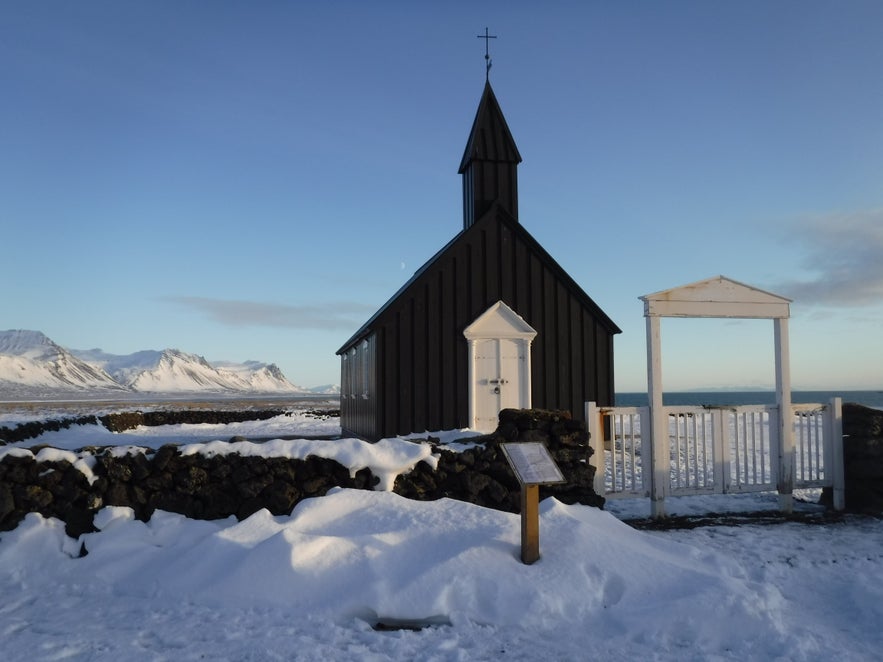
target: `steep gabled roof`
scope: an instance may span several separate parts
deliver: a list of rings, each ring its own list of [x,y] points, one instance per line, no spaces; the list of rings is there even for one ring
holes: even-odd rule
[[[486,82],[484,89],[461,162],[458,173],[462,174],[470,162],[474,160],[519,164],[522,160],[502,112],[489,82]]]
[[[582,304],[610,333],[617,334],[622,331],[585,292],[524,227],[498,204],[494,204],[477,222],[459,233],[415,272],[413,276],[364,324],[346,341],[336,353],[340,355],[372,332],[374,323],[408,291],[432,265],[443,259],[459,243],[466,240],[471,234],[480,232],[485,225],[497,219],[523,240],[531,252],[538,256],[539,260],[550,269],[564,285]]]

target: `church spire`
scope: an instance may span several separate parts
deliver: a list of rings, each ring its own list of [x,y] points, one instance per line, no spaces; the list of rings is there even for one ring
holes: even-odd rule
[[[464,229],[469,227],[496,202],[514,218],[518,219],[517,184],[516,166],[522,160],[488,79],[483,92],[458,172],[463,176]]]

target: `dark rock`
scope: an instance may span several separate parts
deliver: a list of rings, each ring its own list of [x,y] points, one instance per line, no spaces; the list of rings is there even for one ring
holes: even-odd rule
[[[191,495],[197,495],[201,489],[207,485],[208,481],[208,473],[200,467],[191,465],[176,472],[174,476],[175,487],[177,491]]]
[[[11,487],[8,484],[0,483],[0,525],[2,525],[5,520],[15,509],[15,503]]]
[[[237,462],[233,467],[230,474],[232,481],[238,485],[246,483],[253,478],[253,474],[248,464],[244,462]]]
[[[171,460],[178,455],[178,450],[176,446],[169,444],[161,446],[152,457],[152,467],[153,471],[164,471]]]
[[[151,474],[151,463],[145,454],[137,453],[129,456],[132,480],[140,482],[142,481]]]
[[[232,477],[233,471],[230,462],[226,460],[223,456],[216,456],[210,459],[207,468],[212,483],[222,482],[226,482]]]
[[[36,461],[33,457],[21,457],[8,455],[3,458],[2,462],[5,469],[4,480],[9,483],[27,484],[35,481],[39,472]]]
[[[845,403],[843,408],[845,500],[846,509],[853,512],[878,514],[883,512],[883,411],[873,409],[852,403]],[[832,495],[823,493],[822,498],[832,500]]]
[[[144,416],[142,412],[138,411],[134,412],[126,412],[110,414],[100,417],[100,421],[103,426],[110,431],[118,433],[139,427],[144,424]]]
[[[275,515],[286,515],[290,513],[300,498],[300,492],[291,484],[281,480],[276,480],[264,489],[261,494],[262,500],[266,507]]]
[[[129,488],[129,493],[133,506],[146,506],[149,500],[148,493],[145,489],[137,485],[131,485]]]
[[[59,517],[65,522],[65,531],[67,535],[73,538],[79,538],[80,535],[97,531],[93,523],[94,512],[84,508],[80,508],[70,507],[63,512],[59,513]]]
[[[83,474],[79,470],[70,467],[63,473],[57,470],[53,473],[58,476],[60,480],[52,481],[52,486],[47,485],[57,500],[71,503],[75,502],[84,501],[88,498],[90,487]]]
[[[163,472],[161,473],[153,473],[145,478],[142,482],[143,487],[150,492],[158,492],[171,490],[173,488],[174,482],[172,475],[168,473]]]
[[[107,505],[129,507],[133,505],[131,500],[125,483],[112,481],[108,483],[108,487],[104,495],[104,500]]]
[[[845,403],[842,408],[843,424],[843,432],[846,437],[877,438],[883,436],[883,410],[875,409],[854,403]]]
[[[13,488],[13,493],[14,501],[18,509],[33,512],[43,512],[46,507],[54,501],[52,493],[37,484],[31,484],[29,485],[18,485]]]
[[[273,477],[267,473],[251,477],[249,480],[238,482],[235,484],[238,494],[247,499],[252,499],[256,497],[267,487],[273,482]]]
[[[498,436],[505,440],[507,442],[514,442],[518,437],[519,431],[518,427],[514,421],[508,420],[504,422],[501,421],[497,431]]]
[[[352,488],[370,490],[379,483],[379,477],[375,477],[368,468],[363,468],[356,473],[353,479]]]
[[[132,478],[132,469],[124,459],[107,456],[103,456],[98,459],[98,465],[103,466],[104,472],[110,482],[129,482]]]
[[[291,483],[297,482],[298,476],[296,465],[302,463],[299,461],[295,461],[284,458],[268,458],[268,462],[269,473],[278,480],[282,480]]]
[[[513,505],[510,499],[514,500],[514,493],[494,479],[490,479],[484,491],[488,499],[492,503],[497,504],[498,508],[509,511],[514,510]]]
[[[519,431],[517,439],[518,442],[545,442],[549,440],[548,432],[540,429],[532,428]]]
[[[491,481],[490,477],[485,474],[467,470],[461,473],[460,476],[462,487],[470,501],[474,500],[478,495]]]
[[[327,477],[321,476],[315,476],[307,480],[302,483],[302,489],[305,494],[311,497],[324,496],[330,487]]]
[[[241,499],[233,487],[226,485],[212,485],[207,487],[201,496],[204,507],[203,516],[207,519],[222,519],[237,514],[241,501]]]

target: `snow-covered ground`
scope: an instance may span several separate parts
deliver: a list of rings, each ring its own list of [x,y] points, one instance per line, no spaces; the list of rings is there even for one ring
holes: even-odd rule
[[[24,447],[45,444],[58,448],[72,450],[88,446],[137,446],[156,449],[167,443],[183,444],[221,440],[226,441],[236,437],[254,438],[289,437],[301,434],[308,437],[340,435],[340,422],[338,417],[318,416],[303,410],[296,410],[265,420],[253,420],[227,424],[190,424],[155,426],[142,426],[120,433],[111,432],[99,424],[73,425],[68,429],[52,432],[47,432],[38,438],[10,445]],[[21,421],[21,417],[6,423],[0,415],[0,425],[13,427]],[[0,446],[0,453],[4,447]]]
[[[136,522],[128,509],[106,508],[95,518],[100,531],[72,541],[60,522],[31,515],[15,530],[0,535],[0,660],[521,660],[648,659],[671,660],[878,660],[883,638],[883,520],[848,516],[840,523],[757,525],[657,532],[636,531],[616,517],[645,516],[645,500],[609,502],[609,512],[547,500],[541,504],[541,560],[529,567],[519,562],[519,517],[455,501],[413,502],[391,493],[337,489],[325,497],[301,502],[289,516],[276,517],[262,510],[246,520],[193,521],[174,514],[156,513],[149,523]],[[337,423],[292,415],[264,422],[223,426],[169,426],[95,438],[98,428],[74,427],[15,447],[46,443],[69,449],[95,443],[150,447],[174,439],[190,444],[188,452],[216,452],[210,438],[309,435],[331,431]],[[669,500],[670,512],[774,509],[778,498],[773,494],[742,497],[694,497]],[[280,453],[290,446],[274,442],[250,445],[250,452]],[[361,461],[351,441],[338,444],[348,466]],[[374,630],[377,622],[423,629]],[[397,453],[401,443],[391,441],[383,447]]]

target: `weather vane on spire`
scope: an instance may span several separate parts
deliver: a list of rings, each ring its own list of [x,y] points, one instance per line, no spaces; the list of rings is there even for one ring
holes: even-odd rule
[[[489,72],[491,68],[492,64],[491,60],[489,56],[489,40],[497,38],[497,36],[493,35],[489,35],[487,26],[485,30],[485,35],[477,35],[477,38],[485,39],[486,43],[486,52],[485,56],[486,64],[486,80],[489,79]]]

